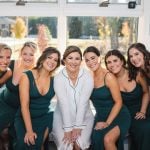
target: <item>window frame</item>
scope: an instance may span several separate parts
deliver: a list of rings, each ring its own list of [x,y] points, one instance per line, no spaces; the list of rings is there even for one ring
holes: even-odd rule
[[[124,4],[120,4],[114,5],[116,4],[111,4],[110,3],[108,7],[99,7],[99,4],[71,4],[66,2],[66,0],[58,0],[58,3],[26,3],[25,6],[16,6],[16,4],[12,3],[0,3],[1,16],[17,16],[19,13],[19,16],[32,16],[51,17],[57,17],[58,19],[57,31],[58,43],[58,49],[60,49],[62,53],[66,47],[67,37],[67,16],[105,16],[112,17],[116,16],[125,17],[139,17],[138,39],[142,39],[143,36],[141,27],[143,26],[144,20],[143,15],[142,17],[143,11],[143,3],[140,4],[142,5],[137,5],[135,9],[128,9],[128,6]]]

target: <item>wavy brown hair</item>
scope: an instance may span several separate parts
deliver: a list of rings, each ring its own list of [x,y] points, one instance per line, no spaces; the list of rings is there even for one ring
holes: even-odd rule
[[[107,68],[107,61],[106,61],[108,57],[113,56],[111,55],[118,57],[123,63],[123,67],[126,68],[126,62],[125,58],[122,53],[118,50],[111,50],[107,52],[105,56],[105,65]]]
[[[49,56],[54,53],[56,53],[58,56],[58,60],[57,65],[55,69],[53,71],[58,67],[60,66],[60,53],[56,48],[52,47],[47,47],[42,53],[38,60],[37,61],[36,66],[33,68],[36,69],[39,71],[41,68],[43,63],[47,58]]]
[[[145,75],[147,76],[148,73],[150,73],[150,53],[146,48],[144,44],[140,43],[136,43],[132,44],[128,49],[127,54],[127,61],[129,72],[129,77],[132,81],[132,79],[136,79],[137,73],[140,71]],[[131,49],[134,48],[142,53],[144,57],[144,71],[142,68],[138,68],[133,65],[130,60],[129,53],[130,49]]]

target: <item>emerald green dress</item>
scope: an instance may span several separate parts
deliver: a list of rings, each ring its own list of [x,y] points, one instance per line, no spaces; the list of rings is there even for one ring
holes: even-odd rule
[[[147,112],[146,119],[142,120],[138,120],[134,119],[135,116],[137,112],[139,112],[141,107],[142,97],[143,93],[142,88],[139,84],[136,84],[135,90],[134,88],[131,92],[121,92],[124,104],[128,107],[130,113],[132,118],[130,130],[129,130],[131,138],[131,146],[130,150],[150,150],[150,116],[149,112]]]
[[[55,93],[54,94],[53,82],[53,78],[51,78],[51,83],[49,89],[49,90],[45,95],[41,95],[38,90],[35,80],[31,71],[27,71],[26,74],[29,80],[30,86],[30,94],[29,92],[30,98],[30,102],[29,106],[31,119],[33,131],[37,134],[37,138],[35,141],[35,145],[32,145],[28,146],[28,145],[24,143],[24,139],[26,131],[23,119],[21,114],[21,110],[20,107],[16,115],[15,122],[15,126],[17,137],[17,143],[16,150],[41,150],[41,145],[42,147],[44,133],[47,127],[48,128],[50,132],[52,128],[53,114],[50,110],[50,102],[53,97]]]
[[[0,134],[4,128],[8,127],[8,125],[13,124],[14,118],[17,110],[19,106],[19,90],[18,85],[15,86],[12,82],[12,77],[6,82],[6,86],[0,93]],[[13,73],[14,67],[14,61],[12,61],[10,67]]]
[[[120,129],[120,136],[118,140],[117,145],[118,150],[122,150],[124,149],[123,142],[125,136],[129,128],[130,124],[130,115],[126,107],[124,106],[123,106],[120,112],[111,124],[106,128],[101,130],[97,130],[93,129],[92,138],[92,150],[104,150],[104,142],[103,142],[105,134],[110,131],[110,130],[116,126],[118,126]],[[105,85],[103,86],[98,88],[94,88],[91,97],[91,99],[96,110],[95,121],[94,126],[95,128],[95,124],[100,121],[106,121],[112,108],[114,104],[114,102],[110,91]]]

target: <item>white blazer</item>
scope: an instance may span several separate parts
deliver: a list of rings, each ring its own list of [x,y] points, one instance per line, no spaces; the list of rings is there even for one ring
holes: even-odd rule
[[[59,74],[55,76],[54,81],[54,88],[56,95],[57,99],[57,103],[56,108],[54,114],[53,128],[53,132],[55,140],[58,150],[71,150],[73,146],[66,146],[62,141],[65,132],[71,131],[72,129],[77,128],[83,129],[81,133],[81,135],[77,141],[81,149],[86,149],[89,147],[90,143],[90,138],[92,130],[94,118],[90,107],[90,103],[89,99],[93,89],[94,84],[93,79],[90,73],[86,70],[82,68],[80,69],[76,83],[74,86],[69,78],[65,66],[59,73]]]

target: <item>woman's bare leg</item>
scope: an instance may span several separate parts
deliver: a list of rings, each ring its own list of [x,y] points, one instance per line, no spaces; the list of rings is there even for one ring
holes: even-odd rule
[[[117,126],[112,129],[105,135],[104,140],[104,144],[105,150],[117,150],[116,143],[120,135],[120,130],[118,126]]]
[[[49,130],[50,129],[46,128],[43,139],[43,142],[41,150],[44,150],[44,143],[46,139],[47,138],[49,133]]]

